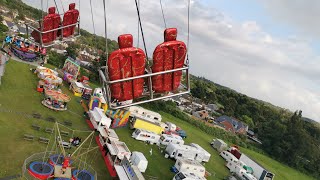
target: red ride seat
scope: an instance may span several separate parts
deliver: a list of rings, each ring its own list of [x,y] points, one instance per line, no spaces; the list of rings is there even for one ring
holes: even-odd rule
[[[152,72],[154,73],[183,67],[187,49],[185,43],[180,41],[176,41],[177,33],[177,28],[167,28],[164,32],[164,42],[157,46],[153,54],[153,61]],[[182,71],[177,71],[177,72],[158,75],[152,77],[152,87],[155,92],[160,93],[174,91],[179,87],[182,75]]]
[[[65,13],[63,19],[63,26],[65,26],[77,23],[79,15],[79,11],[76,9],[75,8],[76,4],[75,3],[71,3],[70,5],[69,3],[69,10],[66,12]],[[76,25],[64,28],[63,29],[63,37],[67,37],[73,35]]]
[[[145,59],[146,57],[144,52],[142,49],[133,47],[133,38],[131,34],[125,34],[118,37],[119,49],[111,53],[109,57],[107,65],[108,65],[108,71],[110,80],[116,80],[136,76],[143,75],[145,71],[145,63],[146,65]],[[133,80],[117,83],[111,84],[111,96],[119,101],[131,100],[132,99],[137,98],[141,96],[143,92],[144,78],[140,78]]]
[[[43,20],[42,24],[43,28],[42,32],[48,31],[53,29],[57,29],[60,25],[61,24],[61,20],[60,15],[56,14],[55,11],[55,7],[50,7],[48,10],[49,13],[43,19]],[[45,43],[51,42],[55,40],[57,36],[57,31],[58,30],[42,34],[42,42]],[[40,43],[40,33],[34,30],[31,34],[33,38],[34,38],[36,42]],[[41,31],[41,27],[37,29],[40,31]]]

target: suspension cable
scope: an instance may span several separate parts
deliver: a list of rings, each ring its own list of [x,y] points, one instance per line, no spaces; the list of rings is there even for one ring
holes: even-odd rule
[[[92,0],[90,0],[90,4],[91,16],[93,28],[94,42],[94,46],[97,50],[98,49],[97,46],[96,42],[97,42],[96,34],[95,25],[93,11],[92,4]]]
[[[47,0],[46,9],[47,10],[48,10],[49,4],[49,0]]]
[[[104,12],[105,30],[106,47],[106,66],[107,66],[109,53],[108,50],[108,42],[107,27],[107,17],[106,12],[107,14],[106,9],[106,0],[103,0]],[[106,69],[107,70],[109,68],[106,68]]]
[[[164,23],[165,29],[167,29],[166,21],[164,13],[162,4],[162,0],[160,0],[160,5],[163,19]]]
[[[137,23],[138,24],[138,28],[137,39],[137,46],[139,49],[139,45],[140,33],[140,28],[139,19]],[[138,6],[140,10],[140,0],[138,0]]]
[[[190,29],[190,0],[188,0],[188,11],[187,9],[188,14],[187,29],[187,54],[186,63],[188,66],[189,62],[189,43]]]
[[[62,0],[60,0],[60,1],[62,8],[64,14],[65,12],[65,10],[63,5]]]
[[[43,0],[41,0],[41,22],[43,20]],[[41,32],[43,27],[41,26]],[[40,26],[41,24],[40,22]],[[48,1],[49,1],[50,0],[48,0]]]
[[[60,14],[59,9],[57,5],[56,0],[54,0],[54,1],[58,14]]]
[[[144,47],[146,55],[146,59],[148,60],[148,56],[146,45],[144,35],[143,29],[141,21],[139,8],[138,5],[137,0],[135,0],[136,7],[138,16],[139,23],[142,37]],[[146,62],[148,63],[149,61]]]

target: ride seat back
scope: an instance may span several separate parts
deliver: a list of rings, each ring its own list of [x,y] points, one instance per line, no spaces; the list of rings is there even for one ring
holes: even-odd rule
[[[42,27],[42,32],[48,31],[51,30],[56,29],[60,26],[61,20],[60,15],[56,14],[55,11],[55,7],[50,7],[48,11],[50,13],[43,18]],[[56,30],[54,31],[42,34],[42,42],[45,43],[51,42],[55,40],[56,39],[58,30]],[[40,33],[36,31],[33,31],[31,34],[33,38],[34,38],[36,42],[40,43]],[[40,28],[37,29],[40,31],[41,31],[41,25]]]
[[[126,34],[118,36],[119,49],[111,53],[107,62],[108,68],[109,78],[111,81],[120,79],[142,75],[144,74],[146,61],[145,60],[146,57],[144,52],[142,49],[133,47],[133,38],[131,34]],[[111,84],[111,97],[120,101],[130,100],[141,96],[143,92],[144,78],[140,78],[133,80],[117,83]]]
[[[153,73],[158,72],[174,69],[181,68],[183,67],[186,55],[186,51],[187,51],[185,43],[181,41],[176,41],[177,33],[177,28],[167,28],[164,32],[164,42],[158,45],[154,51],[153,56],[153,62],[152,71]],[[182,71],[176,71],[178,72],[169,73],[158,75],[152,77],[152,82],[153,90],[158,93],[168,92],[177,90],[180,84],[181,79],[182,75]]]
[[[69,3],[69,10],[64,14],[63,21],[63,26],[65,26],[77,23],[79,15],[79,11],[76,9],[75,8],[76,4],[75,3],[71,3],[70,5]],[[73,35],[76,25],[64,28],[63,29],[63,37],[67,37]]]

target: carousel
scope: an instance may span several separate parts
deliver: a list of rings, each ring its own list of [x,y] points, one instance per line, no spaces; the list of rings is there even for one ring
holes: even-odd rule
[[[42,104],[48,108],[59,111],[63,111],[67,110],[67,103],[72,99],[67,95],[62,93],[62,92],[54,90],[47,90],[43,93],[45,94],[45,98],[42,102]]]
[[[44,92],[44,90],[49,90],[58,89],[59,87],[62,83],[62,79],[59,77],[57,72],[51,69],[44,67],[38,66],[35,72],[40,79],[37,86],[37,91],[40,92]]]
[[[47,151],[34,154],[28,157],[24,162],[22,168],[22,179],[32,180],[36,179],[45,180],[49,179],[56,180],[63,180],[61,179],[70,180],[97,180],[97,173],[90,165],[97,156],[97,152],[98,146],[94,147],[92,142],[94,138],[94,132],[90,131],[86,131],[74,130],[69,128],[67,129],[62,125],[56,122],[54,126],[54,132],[47,140],[48,142],[46,150]],[[78,146],[74,146],[72,142],[66,137],[61,136],[62,130],[66,130],[72,134],[72,140],[75,135],[84,139]],[[69,144],[70,148],[66,149],[64,144]]]

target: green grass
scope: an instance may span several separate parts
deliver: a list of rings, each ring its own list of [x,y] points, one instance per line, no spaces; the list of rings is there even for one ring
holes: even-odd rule
[[[53,127],[53,123],[41,120],[30,118],[31,113],[40,113],[42,118],[53,117],[60,122],[67,120],[73,123],[72,128],[80,130],[89,130],[82,116],[83,110],[79,103],[80,99],[73,96],[66,86],[62,87],[63,92],[67,94],[73,98],[68,104],[68,111],[62,112],[56,112],[48,109],[40,103],[44,96],[36,91],[36,87],[38,79],[35,74],[29,71],[30,66],[25,64],[14,61],[10,61],[7,66],[5,75],[2,79],[2,84],[0,88],[0,177],[4,177],[19,174],[21,173],[21,167],[25,158],[35,153],[45,151],[46,145],[38,143],[37,141],[31,142],[23,140],[22,136],[26,133],[44,137],[53,137],[42,131],[46,127]],[[172,178],[174,174],[170,172],[169,168],[175,164],[174,160],[164,158],[164,154],[154,145],[149,145],[131,138],[132,131],[127,128],[121,128],[116,130],[121,140],[125,142],[131,151],[139,151],[144,153],[149,162],[145,175],[158,177],[159,180]],[[193,142],[199,144],[211,154],[211,158],[209,162],[205,164],[206,169],[213,175],[207,179],[221,179],[227,176],[229,172],[225,166],[225,162],[209,144],[214,137],[207,134],[186,122],[172,116],[164,112],[160,112],[164,122],[169,121],[176,124],[187,132],[188,136],[185,140],[186,144]],[[266,156],[250,150],[243,148],[241,150],[253,158],[272,172],[276,174],[275,180],[292,179],[313,179]],[[98,172],[98,179],[110,179],[108,172],[101,157],[99,150],[92,152],[89,156],[89,162],[92,162],[92,167]],[[42,127],[41,131],[36,131],[31,128],[31,124],[35,123]],[[150,154],[150,149],[154,150],[152,156]],[[10,110],[13,112],[6,112],[2,110]]]
[[[21,168],[25,158],[35,153],[45,151],[46,145],[38,143],[36,140],[33,142],[26,141],[22,138],[24,134],[32,134],[38,137],[52,137],[43,131],[47,127],[53,127],[54,123],[29,117],[33,113],[41,113],[42,118],[53,117],[59,122],[70,121],[72,122],[72,128],[79,130],[89,130],[87,125],[84,120],[83,116],[83,110],[79,103],[81,99],[73,96],[66,86],[62,87],[63,92],[68,94],[72,99],[68,104],[68,111],[62,112],[58,112],[50,110],[42,105],[41,102],[43,95],[35,90],[39,78],[29,70],[31,66],[11,60],[7,65],[5,74],[2,80],[2,85],[0,86],[0,161],[0,177],[4,177],[21,173]],[[93,168],[97,171],[99,179],[109,177],[105,166],[100,154],[99,154],[97,149],[90,158],[94,163],[92,164]],[[42,127],[40,131],[36,131],[31,128],[31,124],[37,124]],[[13,112],[3,112],[2,110],[9,110]]]

